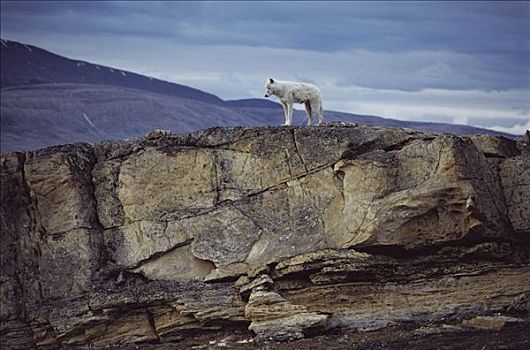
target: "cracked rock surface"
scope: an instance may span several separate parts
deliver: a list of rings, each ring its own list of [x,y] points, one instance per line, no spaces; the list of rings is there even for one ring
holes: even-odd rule
[[[420,348],[468,335],[476,346],[492,341],[491,331],[507,337],[494,337],[500,346],[504,338],[520,347],[530,346],[529,318],[530,278],[530,144],[493,136],[462,137],[370,126],[329,125],[324,127],[215,128],[189,134],[123,141],[55,146],[31,152],[14,152],[1,155],[1,346],[8,349],[136,347],[143,348],[231,346],[249,349],[268,342],[291,341],[308,346],[308,341],[329,334],[313,344],[315,348],[375,348],[385,339],[393,339],[397,347],[408,339]],[[358,339],[362,333],[363,343],[343,339]],[[221,337],[208,343],[206,336]]]

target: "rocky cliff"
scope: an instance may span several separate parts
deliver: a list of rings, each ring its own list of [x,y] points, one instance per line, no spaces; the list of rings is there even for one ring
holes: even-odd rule
[[[156,349],[182,347],[293,348],[284,341],[293,341],[302,348],[377,348],[381,346],[423,348],[444,343],[469,349],[490,344],[530,347],[530,144],[492,136],[458,137],[379,127],[332,125],[320,128],[217,128],[190,134],[139,140],[58,146],[25,153],[2,154],[1,346],[6,349],[135,347]]]

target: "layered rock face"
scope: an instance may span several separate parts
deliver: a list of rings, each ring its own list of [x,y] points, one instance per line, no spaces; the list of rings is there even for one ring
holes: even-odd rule
[[[193,344],[193,339],[228,330],[243,337],[231,345],[242,347],[266,341],[309,341],[323,334],[365,334],[364,344],[376,344],[382,333],[407,329],[411,336],[429,337],[444,334],[450,339],[473,332],[477,345],[492,332],[515,332],[510,341],[525,347],[528,343],[530,284],[530,146],[525,142],[490,136],[458,137],[379,127],[332,125],[319,128],[217,128],[191,134],[153,139],[57,146],[27,153],[2,154],[1,345],[10,349],[49,348],[157,347]],[[344,342],[335,348],[357,348],[358,343]]]

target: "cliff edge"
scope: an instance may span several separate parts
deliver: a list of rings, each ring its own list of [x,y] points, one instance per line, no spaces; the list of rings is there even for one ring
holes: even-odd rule
[[[339,124],[322,127],[215,128],[189,134],[148,139],[56,146],[25,153],[15,152],[1,155],[2,222],[1,257],[1,345],[7,349],[128,347],[159,348],[166,346],[254,348],[257,344],[289,348],[283,341],[294,341],[306,348],[367,349],[404,344],[419,349],[446,342],[470,349],[488,344],[530,346],[530,144],[494,136],[460,137],[381,127]]]

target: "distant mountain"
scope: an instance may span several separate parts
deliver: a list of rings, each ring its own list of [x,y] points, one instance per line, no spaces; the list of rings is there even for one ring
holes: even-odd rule
[[[140,75],[135,73],[101,65],[92,64],[84,61],[68,59],[34,46],[2,39],[0,56],[1,60],[1,71],[0,88],[25,85],[64,83],[72,83],[110,85],[144,90],[151,92],[217,104],[223,104],[222,100],[216,96],[190,87]]]
[[[280,107],[280,104],[271,100],[269,100],[253,98],[254,99],[245,99],[233,100],[229,100],[225,102],[227,106],[241,108],[243,107],[258,108],[274,108],[276,109]]]
[[[0,45],[1,65],[1,145],[1,151],[33,149],[55,144],[84,141],[95,142],[107,139],[117,139],[143,136],[147,131],[157,128],[171,130],[175,133],[187,132],[215,126],[250,126],[277,125],[283,123],[283,110],[279,104],[270,100],[258,99],[247,99],[224,101],[216,96],[197,89],[144,76],[114,68],[66,58],[36,47],[12,41],[2,40]],[[419,130],[458,134],[490,134],[514,136],[490,130],[459,125],[402,121],[372,116],[366,116],[325,110],[326,121],[335,121],[410,128]],[[294,111],[294,124],[305,124],[305,112]]]

